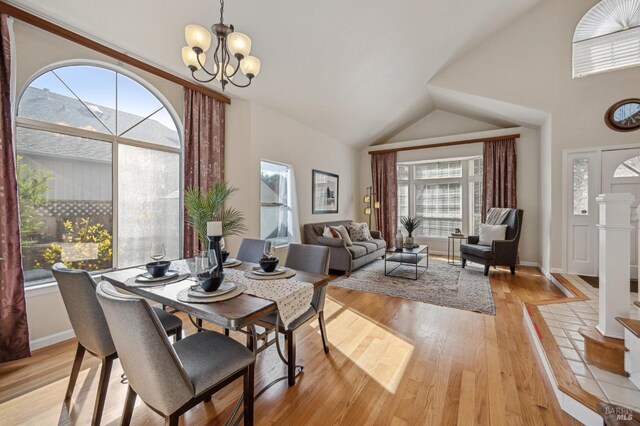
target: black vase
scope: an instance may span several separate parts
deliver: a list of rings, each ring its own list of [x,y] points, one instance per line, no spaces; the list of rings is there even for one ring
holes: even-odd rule
[[[217,265],[215,269],[218,273],[223,273],[223,260],[222,251],[220,246],[221,236],[208,236],[209,243],[208,252],[209,259],[212,264],[215,258]]]

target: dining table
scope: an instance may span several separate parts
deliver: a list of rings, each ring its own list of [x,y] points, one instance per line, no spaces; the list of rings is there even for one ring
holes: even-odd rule
[[[227,330],[238,331],[248,335],[247,346],[256,354],[269,346],[268,336],[258,334],[256,324],[264,316],[278,311],[276,302],[267,299],[244,293],[227,300],[210,303],[189,303],[178,300],[178,292],[196,284],[191,277],[175,282],[167,284],[158,283],[152,286],[131,286],[126,283],[143,272],[141,267],[131,267],[131,268],[115,270],[102,275],[102,279],[121,289],[171,308],[185,313],[198,319],[198,324],[204,321],[220,326]],[[328,285],[330,276],[295,270],[295,275],[287,279],[313,284],[315,290]],[[276,327],[276,343],[278,347],[278,352],[283,362],[288,365],[287,378],[290,384],[295,383],[296,367],[301,371],[303,367],[295,365],[295,359],[289,362],[281,355]],[[258,264],[244,262],[232,269],[246,272],[251,270]],[[171,262],[188,262],[187,258]],[[259,349],[259,344],[261,340],[265,343]]]

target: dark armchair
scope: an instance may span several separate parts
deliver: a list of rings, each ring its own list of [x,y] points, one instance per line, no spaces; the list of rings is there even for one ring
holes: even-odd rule
[[[507,225],[505,240],[494,240],[491,246],[478,244],[479,240],[479,236],[469,236],[467,244],[463,244],[460,249],[463,269],[466,265],[466,261],[470,261],[484,265],[484,275],[487,276],[489,271],[490,266],[509,265],[512,274],[515,274],[515,269],[517,261],[519,240],[521,234],[523,215],[523,210],[519,209],[512,209],[502,223]]]

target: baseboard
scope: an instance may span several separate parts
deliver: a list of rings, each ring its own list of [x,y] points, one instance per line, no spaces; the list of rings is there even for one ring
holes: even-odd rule
[[[43,348],[60,342],[74,338],[75,336],[73,329],[69,329],[64,331],[40,338],[30,341],[30,350],[35,350]]]
[[[577,294],[575,294],[567,288],[552,274],[547,278],[567,297],[570,298],[575,298]]]
[[[530,267],[534,267],[541,270],[541,268],[538,262],[524,261],[519,262],[519,265]]]
[[[554,373],[549,360],[543,348],[537,331],[529,314],[525,305],[523,303],[523,315],[526,327],[533,342],[538,358],[542,363],[544,370],[558,402],[563,411],[564,411],[583,424],[590,426],[600,426],[603,424],[600,416],[590,409],[569,395],[560,390]]]

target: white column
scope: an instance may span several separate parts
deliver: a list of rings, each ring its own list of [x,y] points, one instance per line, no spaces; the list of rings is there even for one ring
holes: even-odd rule
[[[637,257],[638,255],[637,264],[638,268],[637,269],[638,277],[640,280],[640,205],[638,205],[631,219],[634,224],[635,222],[636,230],[636,235],[631,238],[636,238],[637,246]],[[640,301],[640,291],[638,297],[638,301]]]
[[[624,335],[623,328],[614,318],[618,317],[629,317],[630,313],[629,299],[630,295],[630,255],[631,221],[630,208],[635,198],[630,194],[620,193],[600,194],[596,199],[599,205],[599,323],[596,327],[604,336],[623,339]]]

